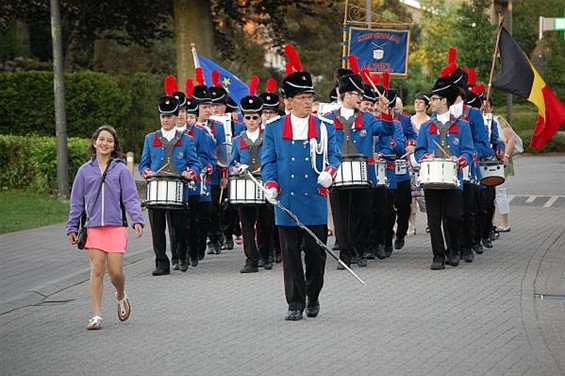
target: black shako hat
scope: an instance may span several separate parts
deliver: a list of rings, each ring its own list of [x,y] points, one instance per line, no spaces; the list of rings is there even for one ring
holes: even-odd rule
[[[459,94],[459,87],[453,83],[449,77],[441,77],[437,79],[437,80],[432,89],[430,95],[437,94],[438,96],[446,98],[449,106],[453,104]]]
[[[209,89],[205,84],[202,67],[199,67],[195,69],[196,80],[198,85],[194,87],[192,98],[198,102],[198,104],[211,104],[212,101]]]
[[[254,75],[251,79],[249,83],[249,95],[244,97],[240,101],[240,108],[242,113],[261,113],[263,109],[263,102],[261,98],[255,95],[256,93],[259,82],[259,78]]]
[[[372,86],[373,85],[367,84],[365,83],[363,86],[363,100],[373,102],[373,103],[377,101],[378,99],[377,95],[374,90]]]
[[[159,99],[158,110],[160,115],[178,115],[179,106],[179,102],[178,101],[175,97],[166,95],[162,95]]]
[[[222,87],[217,86],[213,86],[209,88],[209,89],[211,100],[212,103],[217,104],[227,104],[227,96],[228,98],[227,91]]]
[[[337,102],[338,98],[337,93],[337,89],[338,88],[334,87],[329,94],[329,101],[330,103]]]
[[[186,108],[186,103],[187,99],[185,93],[181,91],[177,91],[172,93],[172,96],[176,98],[179,104],[179,108]]]
[[[233,112],[238,111],[238,106],[231,96],[228,96],[226,106],[227,106],[228,112]]]
[[[338,82],[338,89],[341,94],[348,92],[353,92],[364,93],[364,86],[362,77],[358,74],[352,74],[346,75],[341,77]]]
[[[287,44],[284,48],[284,51],[287,56],[290,69],[286,69],[289,71],[296,70],[292,73],[287,73],[287,75],[282,82],[281,92],[285,98],[290,98],[302,93],[309,93],[313,94],[315,93],[312,80],[310,73],[304,71],[300,60],[294,48],[291,44]]]
[[[277,80],[270,78],[266,84],[266,92],[259,95],[259,96],[263,102],[264,109],[269,109],[278,112],[280,100],[279,96],[275,92],[277,84]]]

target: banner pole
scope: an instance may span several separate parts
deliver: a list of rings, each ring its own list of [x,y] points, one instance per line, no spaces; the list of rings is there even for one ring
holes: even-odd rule
[[[348,4],[348,0],[346,0],[345,4],[344,15],[343,27],[342,36],[342,47],[341,66],[342,68],[346,68],[346,62],[345,62],[347,54],[346,53],[346,47],[347,33],[346,29],[348,24],[347,25]]]
[[[497,33],[497,35],[495,47],[493,55],[491,67],[488,84],[487,91],[486,99],[490,98],[490,94],[491,90],[494,71],[496,61],[496,57],[498,52],[499,45],[501,33],[503,21],[503,17],[501,17]]]
[[[191,43],[191,49],[193,60],[193,61],[195,68],[199,68],[201,67],[196,49],[195,44],[196,43]]]

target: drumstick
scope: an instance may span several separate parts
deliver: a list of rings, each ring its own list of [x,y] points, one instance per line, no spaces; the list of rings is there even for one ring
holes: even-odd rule
[[[446,150],[439,144],[434,140],[433,141],[440,150],[449,157],[453,156],[452,155],[451,153]]]
[[[219,200],[219,204],[223,203],[222,202],[223,195],[224,189],[222,186],[220,193]]]

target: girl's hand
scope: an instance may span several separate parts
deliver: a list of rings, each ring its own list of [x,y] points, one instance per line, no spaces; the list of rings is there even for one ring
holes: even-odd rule
[[[77,235],[78,234],[73,232],[68,234],[68,238],[70,242],[72,245],[76,245],[78,240]]]
[[[133,227],[135,232],[136,238],[138,238],[142,236],[143,232],[143,228],[141,224],[137,223],[135,223]]]

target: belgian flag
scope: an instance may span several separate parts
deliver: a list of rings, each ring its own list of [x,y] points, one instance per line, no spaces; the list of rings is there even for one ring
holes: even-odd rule
[[[539,150],[553,137],[565,120],[565,107],[547,85],[517,43],[502,26],[499,43],[499,48],[501,63],[501,70],[492,83],[494,88],[523,97],[538,107],[538,118],[531,141],[529,146]]]

